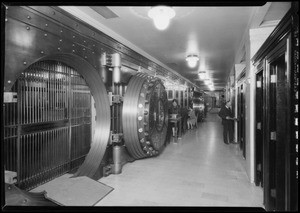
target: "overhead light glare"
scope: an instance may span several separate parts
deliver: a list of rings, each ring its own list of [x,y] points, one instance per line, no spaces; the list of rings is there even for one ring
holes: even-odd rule
[[[186,60],[188,64],[188,66],[192,68],[196,66],[198,61],[199,61],[199,57],[196,55],[188,55],[186,58]]]
[[[170,20],[171,18],[175,17],[175,12],[171,7],[165,6],[155,6],[157,7],[152,7],[148,12],[148,16],[153,19],[155,27],[160,30],[164,30],[165,29],[169,26]]]

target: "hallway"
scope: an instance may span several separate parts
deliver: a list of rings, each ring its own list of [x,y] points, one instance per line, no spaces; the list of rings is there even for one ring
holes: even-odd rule
[[[113,191],[96,204],[96,206],[206,206],[263,207],[263,189],[250,183],[243,166],[244,161],[241,156],[238,146],[233,144],[225,145],[222,140],[222,127],[220,119],[217,114],[218,109],[214,109],[209,112],[207,117],[204,122],[198,124],[198,128],[186,132],[178,143],[170,143],[159,157],[140,160],[130,163],[124,165],[121,174],[101,178],[99,181],[114,188]]]

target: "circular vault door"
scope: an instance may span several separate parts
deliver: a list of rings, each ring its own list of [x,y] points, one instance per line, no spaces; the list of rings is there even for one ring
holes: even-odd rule
[[[163,85],[160,79],[142,73],[138,73],[130,79],[124,98],[123,110],[122,117],[124,138],[127,149],[132,156],[137,159],[159,155],[158,154],[162,151],[166,136],[168,121],[168,105],[167,94]]]

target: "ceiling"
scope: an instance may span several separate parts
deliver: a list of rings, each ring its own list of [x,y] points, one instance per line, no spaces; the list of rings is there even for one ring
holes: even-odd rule
[[[238,49],[246,29],[257,12],[260,7],[223,7],[197,7],[193,6],[185,7],[181,6],[173,7],[177,15],[172,19],[169,27],[165,31],[160,31],[155,28],[152,21],[146,14],[151,7],[141,6],[109,6],[105,7],[95,6],[76,6],[76,9],[82,13],[76,13],[77,15],[83,14],[98,24],[109,33],[115,35],[119,38],[122,38],[122,43],[136,50],[137,49],[156,59],[164,65],[170,68],[197,85],[202,89],[207,89],[203,82],[198,79],[198,70],[207,70],[217,90],[225,87],[229,73],[234,65],[234,58]],[[290,3],[286,2],[275,2],[261,7],[267,7],[261,18],[261,23],[281,19],[290,7]],[[197,67],[192,69],[187,66],[185,59],[188,54],[197,54],[200,59]]]

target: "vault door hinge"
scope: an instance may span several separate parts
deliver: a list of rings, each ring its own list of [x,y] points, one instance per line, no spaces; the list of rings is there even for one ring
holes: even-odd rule
[[[276,132],[271,132],[270,139],[275,141],[276,139]]]
[[[277,80],[277,76],[275,75],[271,75],[271,83],[276,83]]]
[[[261,88],[263,86],[261,84],[263,83],[261,81],[257,81],[257,88]]]
[[[262,171],[262,167],[261,164],[258,164],[257,167],[257,171]]]
[[[261,122],[258,122],[257,125],[257,129],[261,130]]]
[[[276,198],[276,188],[275,190],[274,188],[270,190],[270,193],[271,197]]]
[[[17,103],[17,93],[15,92],[4,92],[3,98],[3,102],[6,103]]]

